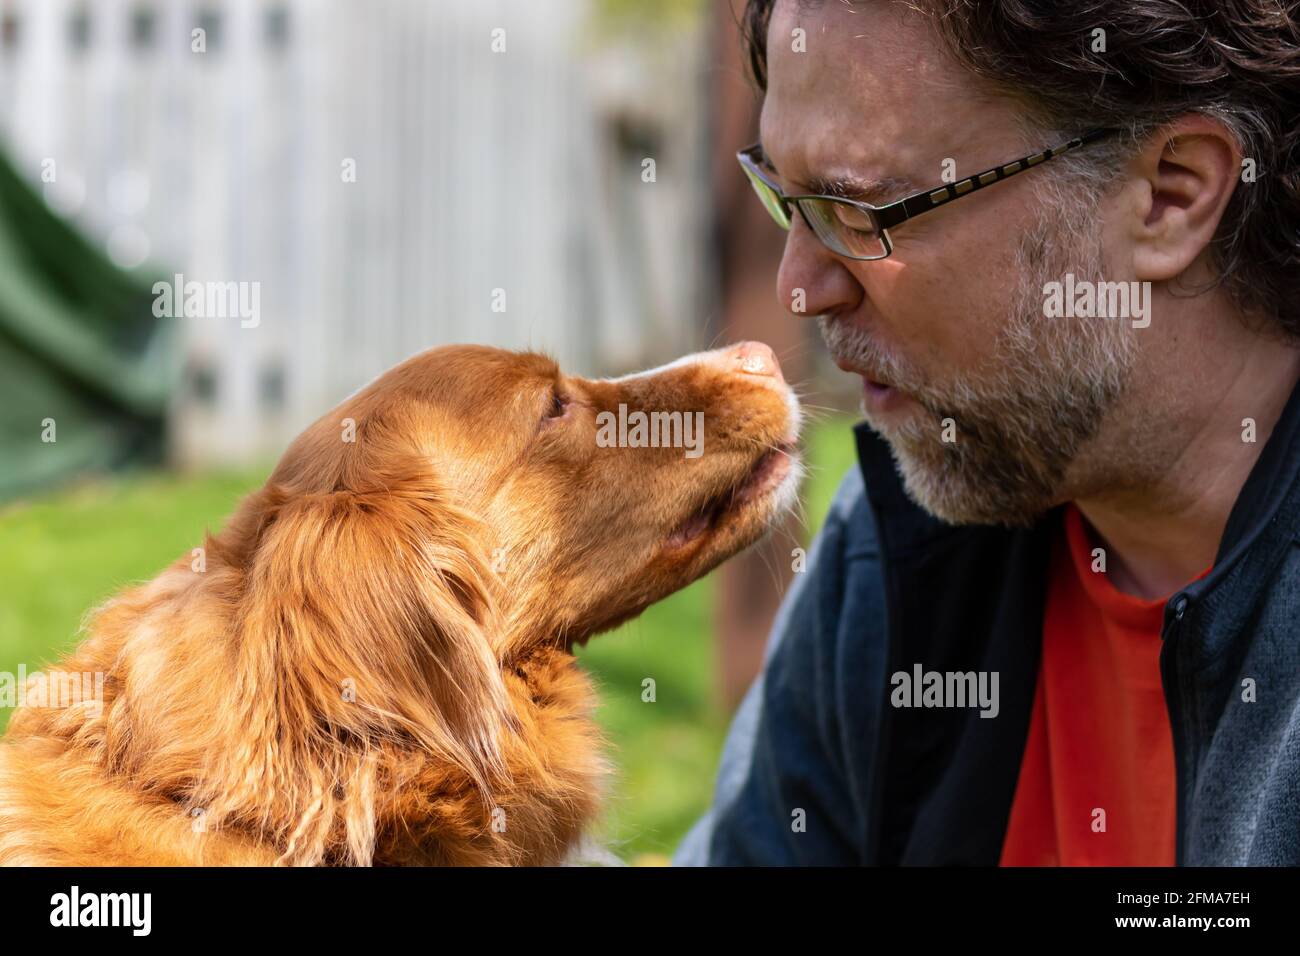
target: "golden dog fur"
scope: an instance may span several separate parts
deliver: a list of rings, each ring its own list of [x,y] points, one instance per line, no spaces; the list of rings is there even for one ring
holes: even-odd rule
[[[793,494],[798,407],[765,346],[745,343],[621,380],[587,380],[565,376],[546,357],[461,345],[424,352],[380,377],[298,436],[262,489],[250,495],[197,559],[184,556],[151,582],[115,597],[92,617],[87,638],[56,670],[103,675],[103,700],[16,709],[0,750],[0,863],[48,865],[415,865],[550,864],[561,860],[597,812],[607,769],[591,714],[593,691],[572,654],[573,645],[634,616],[756,539]],[[599,447],[595,416],[627,408],[705,413],[704,454],[692,461],[678,448]]]

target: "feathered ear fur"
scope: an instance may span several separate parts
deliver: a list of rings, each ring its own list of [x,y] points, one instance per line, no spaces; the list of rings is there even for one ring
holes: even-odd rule
[[[211,823],[255,826],[282,847],[281,863],[371,863],[384,800],[423,764],[433,760],[462,776],[487,802],[505,774],[498,735],[511,720],[509,701],[491,639],[495,622],[494,579],[471,518],[448,503],[428,474],[378,476],[364,488],[309,494],[271,484],[231,528],[256,537],[246,559],[244,594],[233,621],[231,708],[212,717],[229,723],[216,739],[242,742],[237,751],[216,755],[203,779],[209,792],[196,794]]]

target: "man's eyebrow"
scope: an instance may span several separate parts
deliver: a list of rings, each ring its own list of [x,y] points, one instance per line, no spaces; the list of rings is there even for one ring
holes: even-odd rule
[[[806,185],[809,192],[845,198],[880,205],[887,203],[915,191],[914,185],[908,180],[896,177],[878,179],[852,176],[848,177],[831,178],[813,177]]]
[[[905,177],[888,177],[881,179],[851,175],[834,177],[814,177],[805,182],[796,184],[799,188],[788,190],[789,195],[816,194],[833,196],[882,205],[917,191],[918,187]],[[760,143],[759,150],[762,161],[774,174],[778,172]]]

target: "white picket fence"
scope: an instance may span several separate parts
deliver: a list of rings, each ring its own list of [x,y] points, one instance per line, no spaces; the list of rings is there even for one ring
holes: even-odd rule
[[[648,44],[616,45],[593,36],[585,0],[0,0],[0,133],[9,152],[52,202],[127,266],[142,261],[190,281],[260,283],[260,322],[246,329],[237,317],[181,318],[186,385],[178,394],[171,425],[176,458],[186,464],[228,463],[267,456],[332,404],[400,359],[432,345],[463,340],[548,351],[574,372],[605,373],[664,359],[702,344],[708,303],[705,37],[681,30]],[[643,182],[644,158],[655,160],[655,182]]]

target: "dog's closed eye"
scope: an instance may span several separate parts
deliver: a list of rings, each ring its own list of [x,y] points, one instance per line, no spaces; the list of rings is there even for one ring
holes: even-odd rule
[[[543,419],[543,424],[549,424],[555,420],[563,418],[567,413],[569,404],[568,399],[557,389],[553,389],[551,393],[550,402]]]

